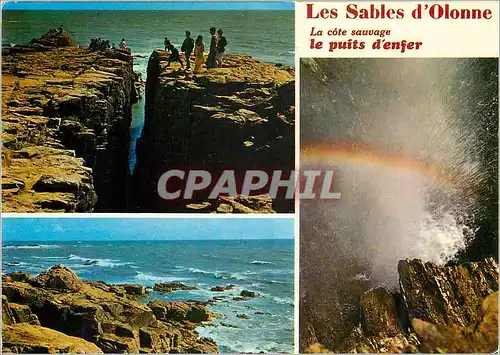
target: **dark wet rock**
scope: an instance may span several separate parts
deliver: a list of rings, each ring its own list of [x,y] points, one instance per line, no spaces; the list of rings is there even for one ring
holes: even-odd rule
[[[251,298],[247,297],[242,297],[236,296],[238,297],[233,297],[232,300],[237,301],[247,301]]]
[[[52,329],[26,323],[17,323],[19,324],[7,325],[2,329],[2,353],[85,353],[89,354],[104,353],[101,349],[94,344],[81,338],[70,336]]]
[[[241,319],[249,319],[249,316],[245,314],[237,314],[236,316]]]
[[[197,287],[193,286],[186,285],[181,283],[156,283],[153,288],[153,290],[160,292],[165,292],[167,293],[180,290],[197,290]]]
[[[400,286],[400,293],[391,293],[381,288],[371,290],[363,294],[360,299],[360,322],[341,343],[329,348],[329,344],[312,343],[305,348],[304,352],[381,353],[421,352],[468,353],[491,352],[498,348],[498,264],[491,258],[478,262],[472,262],[459,265],[439,266],[429,262],[425,263],[417,259],[400,261],[398,267]]]
[[[230,284],[232,285],[220,286],[215,286],[210,289],[213,292],[222,292],[226,291],[231,290],[233,289],[235,285]]]
[[[494,292],[485,298],[482,305],[481,314],[481,318],[478,322],[466,327],[451,325],[437,325],[415,318],[412,321],[412,328],[416,333],[421,342],[419,348],[419,352],[430,353],[492,353],[498,350],[498,292]]]
[[[136,284],[122,284],[121,287],[123,287],[127,295],[142,297],[147,295],[147,293],[144,287],[144,286]]]
[[[184,321],[186,320],[195,323],[210,321],[212,314],[204,305],[190,302],[167,302],[156,300],[148,303],[148,307],[150,307],[155,315],[160,320],[166,320]]]
[[[240,294],[241,297],[252,298],[258,296],[258,294],[256,292],[247,290],[242,290]]]
[[[362,295],[360,301],[362,324],[363,332],[368,336],[384,334],[388,336],[394,336],[403,331],[399,323],[395,301],[393,295],[389,292],[382,288],[378,288]]]

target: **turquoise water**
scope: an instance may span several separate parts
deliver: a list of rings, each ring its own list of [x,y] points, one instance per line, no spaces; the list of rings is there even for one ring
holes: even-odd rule
[[[48,242],[9,242],[3,244],[3,272],[26,271],[34,275],[56,264],[62,263],[68,266],[85,280],[101,280],[111,283],[138,283],[151,287],[157,282],[168,282],[175,281],[197,286],[199,290],[174,292],[167,294],[153,292],[149,299],[181,300],[196,299],[204,302],[216,296],[228,296],[228,302],[220,302],[210,307],[224,317],[214,320],[213,325],[197,329],[201,336],[211,337],[218,342],[221,352],[293,352],[293,291],[294,273],[293,240],[248,240],[166,241],[60,242],[52,240]],[[260,296],[245,302],[231,300],[244,289],[256,291]],[[234,284],[235,289],[222,293],[209,291],[212,286]],[[239,319],[236,314],[246,314],[250,319]]]
[[[2,45],[27,43],[33,38],[38,38],[50,28],[56,28],[62,25],[71,35],[78,45],[87,46],[91,38],[100,37],[118,45],[123,36],[134,55],[134,70],[141,73],[145,80],[148,57],[155,48],[163,48],[164,37],[168,37],[179,50],[187,30],[191,30],[192,36],[202,35],[207,48],[209,43],[208,27],[222,28],[228,41],[226,52],[242,55],[248,55],[266,62],[294,65],[294,12],[283,10],[270,11],[246,10],[238,10],[190,11],[179,10],[175,11],[3,11],[2,32]],[[135,143],[142,131],[144,119],[144,102],[139,102],[133,109],[133,121],[131,127],[131,146],[129,159],[131,171],[135,165]]]

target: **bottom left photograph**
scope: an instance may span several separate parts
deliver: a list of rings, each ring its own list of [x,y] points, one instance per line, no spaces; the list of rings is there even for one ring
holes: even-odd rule
[[[247,353],[274,352],[293,353],[294,347],[294,219],[290,218],[101,218],[7,217],[2,220],[2,353],[199,353],[236,352]]]

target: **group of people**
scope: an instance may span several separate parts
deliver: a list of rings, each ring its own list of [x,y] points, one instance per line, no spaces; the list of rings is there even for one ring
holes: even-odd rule
[[[100,51],[108,49],[116,49],[115,44],[110,45],[110,41],[108,40],[104,40],[99,37],[97,37],[90,40],[89,49],[89,50],[94,51]],[[123,37],[119,45],[119,48],[123,50],[130,51],[130,50],[127,45],[124,38]]]
[[[190,57],[194,52],[195,64],[194,73],[200,73],[204,60],[204,56],[205,46],[203,42],[203,38],[200,34],[194,41],[189,30],[185,32],[186,37],[183,42],[181,48],[181,52],[184,52],[186,61],[186,69],[190,69]],[[209,52],[208,57],[205,63],[208,69],[209,68],[221,67],[225,53],[225,49],[227,45],[227,41],[223,34],[223,29],[216,30],[215,26],[208,29],[211,37]],[[164,40],[165,50],[171,53],[166,67],[168,67],[172,61],[178,61],[183,69],[184,65],[180,56],[179,52],[166,36]]]

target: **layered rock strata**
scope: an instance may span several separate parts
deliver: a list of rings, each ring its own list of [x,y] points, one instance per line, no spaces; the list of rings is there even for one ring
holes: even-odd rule
[[[12,47],[3,53],[2,60],[2,190],[3,212],[63,212],[124,211],[127,203],[129,129],[131,118],[131,104],[137,100],[134,84],[133,60],[130,54],[119,50],[109,50],[94,52],[76,46],[66,32],[50,31],[41,38],[33,40],[30,44]]]
[[[214,212],[219,213],[260,211],[256,203],[254,208],[236,201],[208,200],[210,191],[224,170],[235,170],[236,180],[243,180],[245,171],[255,169],[267,171],[282,170],[284,178],[294,167],[294,69],[277,65],[262,63],[249,57],[227,55],[223,67],[203,71],[199,74],[185,73],[176,62],[166,69],[168,54],[161,50],[155,50],[149,60],[146,87],[146,102],[145,123],[142,135],[137,144],[137,164],[134,174],[135,205],[142,211],[177,211]],[[186,170],[200,169],[209,171],[214,179],[210,187],[194,194],[193,198],[177,201],[162,200],[158,195],[157,186],[160,175],[171,169]],[[289,212],[293,210],[293,200],[286,200],[282,197],[272,201],[271,209],[265,202],[262,212],[276,211]],[[183,189],[185,181],[175,181],[169,182],[169,190]],[[253,194],[262,194],[266,192],[266,188]]]
[[[87,282],[82,280],[68,268],[62,265],[58,265],[35,277],[12,275],[4,275],[2,287],[3,352],[24,353],[68,352],[73,353],[201,353],[212,353],[218,351],[217,343],[209,339],[200,338],[194,328],[205,322],[209,322],[212,316],[206,305],[198,302],[172,302],[152,301],[146,304],[137,301],[138,296],[145,296],[142,286],[124,285],[108,285],[102,282]]]

